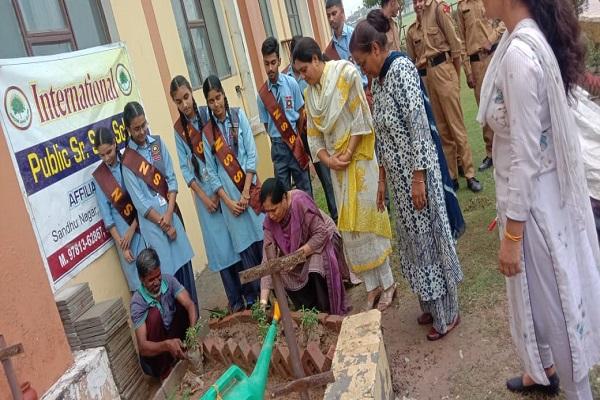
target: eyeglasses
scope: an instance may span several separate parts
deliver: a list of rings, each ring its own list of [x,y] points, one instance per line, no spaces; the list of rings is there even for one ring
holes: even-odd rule
[[[143,132],[147,129],[149,124],[148,123],[147,121],[144,121],[144,123],[138,126],[132,127],[131,128],[132,133],[139,133]]]

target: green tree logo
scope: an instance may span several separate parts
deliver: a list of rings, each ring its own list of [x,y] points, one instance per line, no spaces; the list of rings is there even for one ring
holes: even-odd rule
[[[130,96],[132,89],[132,83],[131,76],[129,72],[126,67],[122,64],[118,64],[116,70],[116,80],[120,90],[126,96]]]
[[[13,96],[12,100],[11,101],[11,108],[14,114],[18,116],[22,115],[26,110],[26,109],[21,99],[17,96]]]
[[[25,95],[22,90],[15,86],[10,86],[5,93],[4,104],[6,113],[11,123],[17,128],[21,130],[25,130],[31,125],[31,116],[32,114],[30,105]]]
[[[121,69],[119,76],[119,81],[121,85],[125,86],[129,85],[129,78],[123,69],[122,71]]]

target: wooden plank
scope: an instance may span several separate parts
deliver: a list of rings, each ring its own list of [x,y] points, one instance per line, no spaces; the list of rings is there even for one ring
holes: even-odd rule
[[[3,348],[0,349],[0,361],[7,359],[22,353],[24,352],[23,346],[20,342],[19,344],[13,345]]]
[[[284,256],[271,259],[265,263],[255,267],[246,270],[239,273],[241,283],[244,284],[261,278],[264,276],[279,272],[283,270],[289,270],[307,261],[303,251],[299,250],[291,254]]]
[[[331,370],[318,374],[302,378],[283,384],[276,386],[271,392],[271,397],[273,398],[283,396],[293,392],[304,391],[311,388],[325,385],[334,382],[335,378],[333,372]]]

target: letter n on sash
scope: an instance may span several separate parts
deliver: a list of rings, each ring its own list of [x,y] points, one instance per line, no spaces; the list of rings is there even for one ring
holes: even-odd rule
[[[150,166],[151,165],[144,161],[140,164],[139,170],[140,174],[141,172],[143,176],[147,175]]]

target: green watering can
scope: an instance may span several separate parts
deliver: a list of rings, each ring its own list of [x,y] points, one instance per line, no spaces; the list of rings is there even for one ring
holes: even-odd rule
[[[270,361],[277,330],[277,323],[280,317],[280,311],[277,303],[275,303],[273,320],[265,338],[263,346],[252,374],[248,377],[237,365],[231,365],[227,371],[216,381],[199,400],[263,400],[266,389]]]

